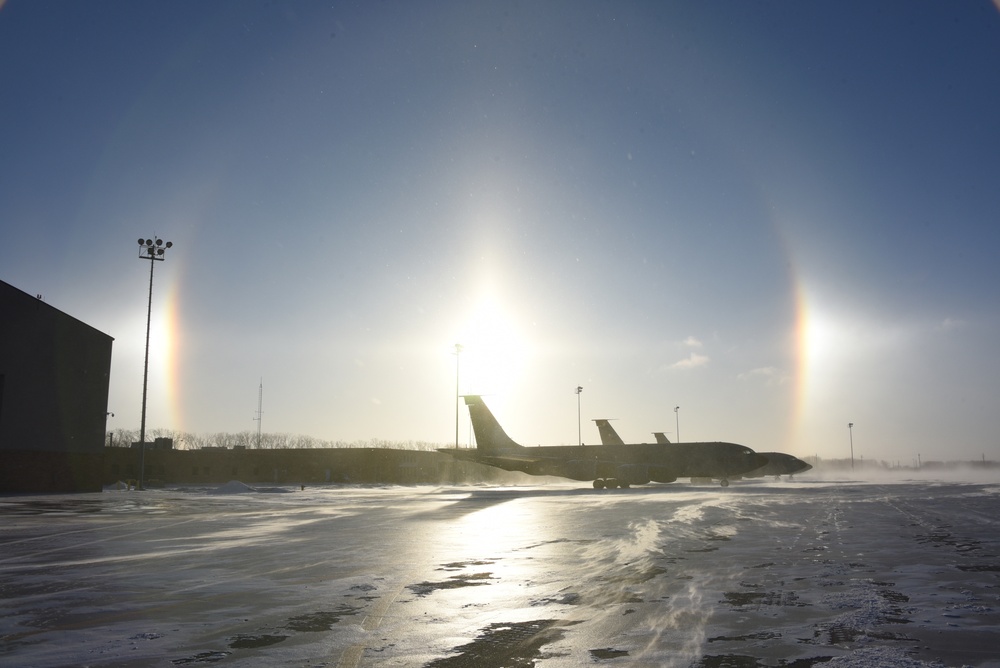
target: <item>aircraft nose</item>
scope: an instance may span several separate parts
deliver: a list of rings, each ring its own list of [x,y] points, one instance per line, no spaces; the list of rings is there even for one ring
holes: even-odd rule
[[[769,461],[767,457],[754,452],[750,454],[750,456],[753,462],[753,469],[759,468],[767,465]]]

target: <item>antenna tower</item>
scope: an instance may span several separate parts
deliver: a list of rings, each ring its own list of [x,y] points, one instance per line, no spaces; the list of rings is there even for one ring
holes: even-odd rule
[[[257,423],[257,437],[256,446],[258,450],[261,448],[261,433],[262,411],[262,377],[261,379],[258,391],[258,405],[256,415],[254,419]]]

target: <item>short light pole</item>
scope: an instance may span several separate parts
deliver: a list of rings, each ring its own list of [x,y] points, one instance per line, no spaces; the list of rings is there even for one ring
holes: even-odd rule
[[[674,409],[675,415],[675,436],[679,444],[681,441],[679,433],[679,411],[680,407],[675,405]]]
[[[147,391],[149,351],[153,273],[155,261],[164,261],[165,250],[172,247],[172,242],[165,242],[159,238],[153,239],[140,239],[138,241],[140,248],[139,258],[150,260],[150,273],[145,351],[141,413],[140,440],[140,465],[138,489],[144,489],[144,469],[145,435]]]
[[[578,445],[582,445],[581,417],[581,395],[583,390],[583,386],[577,386],[575,391],[578,397]]]
[[[456,451],[459,447],[459,419],[460,405],[459,382],[459,360],[463,347],[459,342],[454,345],[455,350],[454,354],[456,357],[456,406],[455,429],[455,445]]]
[[[848,423],[850,439],[851,458],[852,472],[854,469],[854,461],[853,438],[853,422]]]

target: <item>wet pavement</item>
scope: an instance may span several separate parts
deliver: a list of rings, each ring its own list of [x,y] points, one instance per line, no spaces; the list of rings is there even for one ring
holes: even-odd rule
[[[729,486],[679,484],[599,491],[572,484],[510,488],[464,487],[374,488],[334,486],[287,493],[209,494],[197,488],[72,496],[0,497],[0,664],[58,666],[425,666],[458,668],[597,665],[727,667],[842,665],[1000,665],[1000,486],[984,483],[756,481]]]

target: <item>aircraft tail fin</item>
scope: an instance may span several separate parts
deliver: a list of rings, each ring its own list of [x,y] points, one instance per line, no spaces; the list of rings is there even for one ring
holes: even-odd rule
[[[594,421],[599,429],[602,445],[624,445],[624,442],[611,425],[609,419],[595,419]]]
[[[465,395],[464,399],[468,407],[476,439],[478,450],[487,452],[517,449],[522,447],[509,437],[484,402],[481,396],[475,395]]]
[[[656,440],[656,443],[661,444],[668,444],[670,443],[669,439],[665,436],[664,432],[652,432]]]

